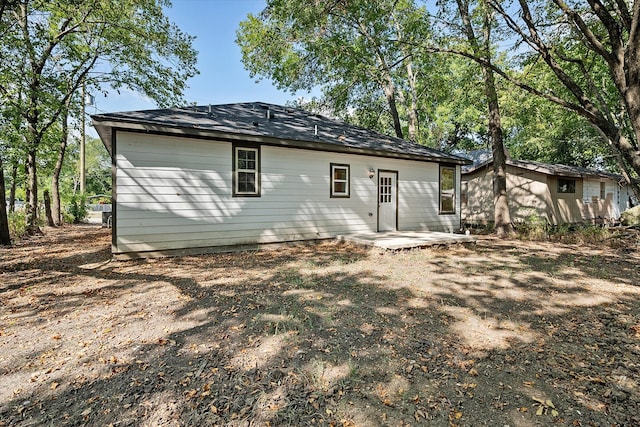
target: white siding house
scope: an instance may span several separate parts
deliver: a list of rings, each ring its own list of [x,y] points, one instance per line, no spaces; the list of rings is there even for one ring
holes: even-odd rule
[[[332,238],[339,234],[375,232],[385,230],[418,230],[455,231],[460,225],[460,165],[469,163],[463,159],[397,139],[377,134],[320,116],[273,105],[253,103],[183,109],[172,109],[98,115],[93,117],[94,123],[113,159],[113,253],[143,256],[180,250],[290,241]]]

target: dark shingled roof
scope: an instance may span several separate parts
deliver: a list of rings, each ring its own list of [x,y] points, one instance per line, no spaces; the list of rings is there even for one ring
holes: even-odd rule
[[[269,144],[341,152],[420,160],[439,161],[447,163],[464,164],[471,163],[467,159],[394,137],[384,135],[334,119],[293,108],[258,102],[148,110],[92,115],[93,123],[110,152],[111,128],[153,131],[209,137],[222,137],[233,139],[254,141]]]
[[[557,164],[550,164],[534,161],[517,160],[508,158],[507,165],[550,175],[566,177],[587,177],[606,178],[617,181],[624,179],[621,175],[608,172],[567,165]],[[490,150],[476,150],[463,155],[469,158],[475,162],[471,165],[462,166],[462,174],[470,174],[482,168],[490,166],[493,162],[492,154]]]

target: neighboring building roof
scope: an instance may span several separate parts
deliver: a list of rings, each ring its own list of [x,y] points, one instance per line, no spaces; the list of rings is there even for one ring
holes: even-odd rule
[[[603,171],[559,164],[550,164],[533,161],[516,160],[508,158],[506,161],[507,165],[541,173],[548,175],[579,178],[582,177],[588,177],[605,178],[618,181],[624,178],[620,175]],[[462,169],[462,174],[469,174],[486,167],[490,166],[493,162],[492,153],[488,150],[475,150],[467,155],[474,163],[471,165],[465,165]]]
[[[384,135],[334,119],[293,108],[257,102],[137,111],[92,115],[93,124],[111,154],[111,134],[113,128],[120,129],[187,135],[197,137],[213,137],[256,142],[273,145],[397,158],[427,161],[435,161],[459,164],[470,164],[469,160],[408,141]]]

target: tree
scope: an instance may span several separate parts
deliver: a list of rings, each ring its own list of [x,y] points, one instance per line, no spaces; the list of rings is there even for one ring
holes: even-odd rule
[[[69,128],[68,123],[70,112],[71,97],[67,102],[61,114],[61,126],[59,136],[60,143],[58,153],[51,180],[51,190],[53,202],[51,207],[50,226],[61,226],[63,221],[62,215],[60,191],[60,177],[64,163],[69,136]]]
[[[124,86],[143,93],[164,107],[180,101],[187,79],[197,72],[195,68],[196,54],[191,45],[192,38],[170,23],[163,14],[162,7],[171,5],[167,0],[120,0],[114,1],[92,0],[80,2],[70,1],[18,0],[14,8],[9,9],[11,25],[2,38],[0,65],[0,91],[3,103],[19,112],[21,131],[27,158],[28,186],[27,220],[29,233],[37,232],[37,213],[38,197],[37,158],[46,135],[66,111],[67,105],[83,84],[93,87],[108,84],[117,89]],[[19,75],[14,72],[19,63]],[[108,72],[92,74],[94,70]]]
[[[462,27],[472,51],[475,56],[483,59],[481,67],[489,117],[488,126],[492,149],[493,167],[494,220],[496,234],[502,238],[513,234],[513,226],[511,222],[508,200],[506,176],[507,172],[506,157],[497,86],[494,73],[491,67],[492,62],[492,30],[494,26],[493,12],[487,8],[483,1],[477,3],[481,21],[481,36],[477,35],[474,25],[468,0],[457,0],[458,10],[462,23]]]
[[[611,156],[609,147],[603,142],[595,129],[583,118],[572,112],[538,97],[532,96],[526,92],[513,90],[505,100],[503,110],[510,128],[509,149],[511,156],[518,159],[570,165],[594,169],[619,170],[618,166]]]
[[[237,43],[241,46],[243,63],[253,76],[264,76],[273,80],[278,87],[296,91],[322,87],[325,98],[335,111],[345,111],[355,107],[356,113],[364,118],[378,116],[375,107],[381,107],[380,98],[385,99],[384,108],[394,134],[402,138],[405,134],[403,122],[407,122],[407,132],[410,139],[418,138],[417,78],[419,72],[414,61],[413,42],[428,36],[429,25],[421,21],[427,16],[409,0],[362,0],[319,2],[280,1],[270,0],[260,16],[251,15],[241,24],[237,34]],[[407,40],[405,44],[398,44],[398,40]]]
[[[628,182],[640,197],[640,189],[631,179],[632,174],[640,175],[640,152],[638,144],[640,135],[640,2],[615,1],[604,4],[599,0],[588,0],[588,4],[558,0],[520,0],[515,4],[508,7],[499,0],[488,0],[489,4],[502,18],[514,38],[530,48],[524,64],[529,66],[521,72],[512,72],[494,67],[494,71],[522,89],[555,103],[578,114],[590,122],[609,146]],[[527,78],[527,69],[542,64],[555,76],[554,86],[544,85],[545,81]],[[616,102],[610,103],[611,87],[615,88]],[[601,75],[600,70],[607,70],[607,75]],[[558,84],[562,87],[562,91],[557,90]]]
[[[0,221],[0,245],[11,245],[7,212],[6,194],[4,173],[3,158],[6,150],[4,146],[7,142],[4,138],[0,136]],[[0,37],[3,37],[10,25],[6,17],[10,8],[13,6],[12,2],[3,0],[0,4]],[[0,135],[6,135],[9,133],[7,121],[3,114],[0,114]],[[0,54],[1,54],[3,49],[0,49]]]

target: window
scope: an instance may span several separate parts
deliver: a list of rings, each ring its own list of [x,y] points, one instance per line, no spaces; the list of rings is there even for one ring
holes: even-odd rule
[[[575,179],[565,179],[559,178],[558,181],[558,193],[575,193],[575,189],[576,183]]]
[[[605,182],[600,182],[600,199],[606,199],[606,186]]]
[[[340,198],[338,197],[346,198],[350,197],[350,165],[330,163],[331,180],[330,197],[335,198]]]
[[[454,214],[456,205],[455,194],[455,167],[441,166],[440,169],[440,214]]]
[[[259,148],[247,147],[234,147],[233,174],[233,196],[260,196],[260,191],[259,155]]]

